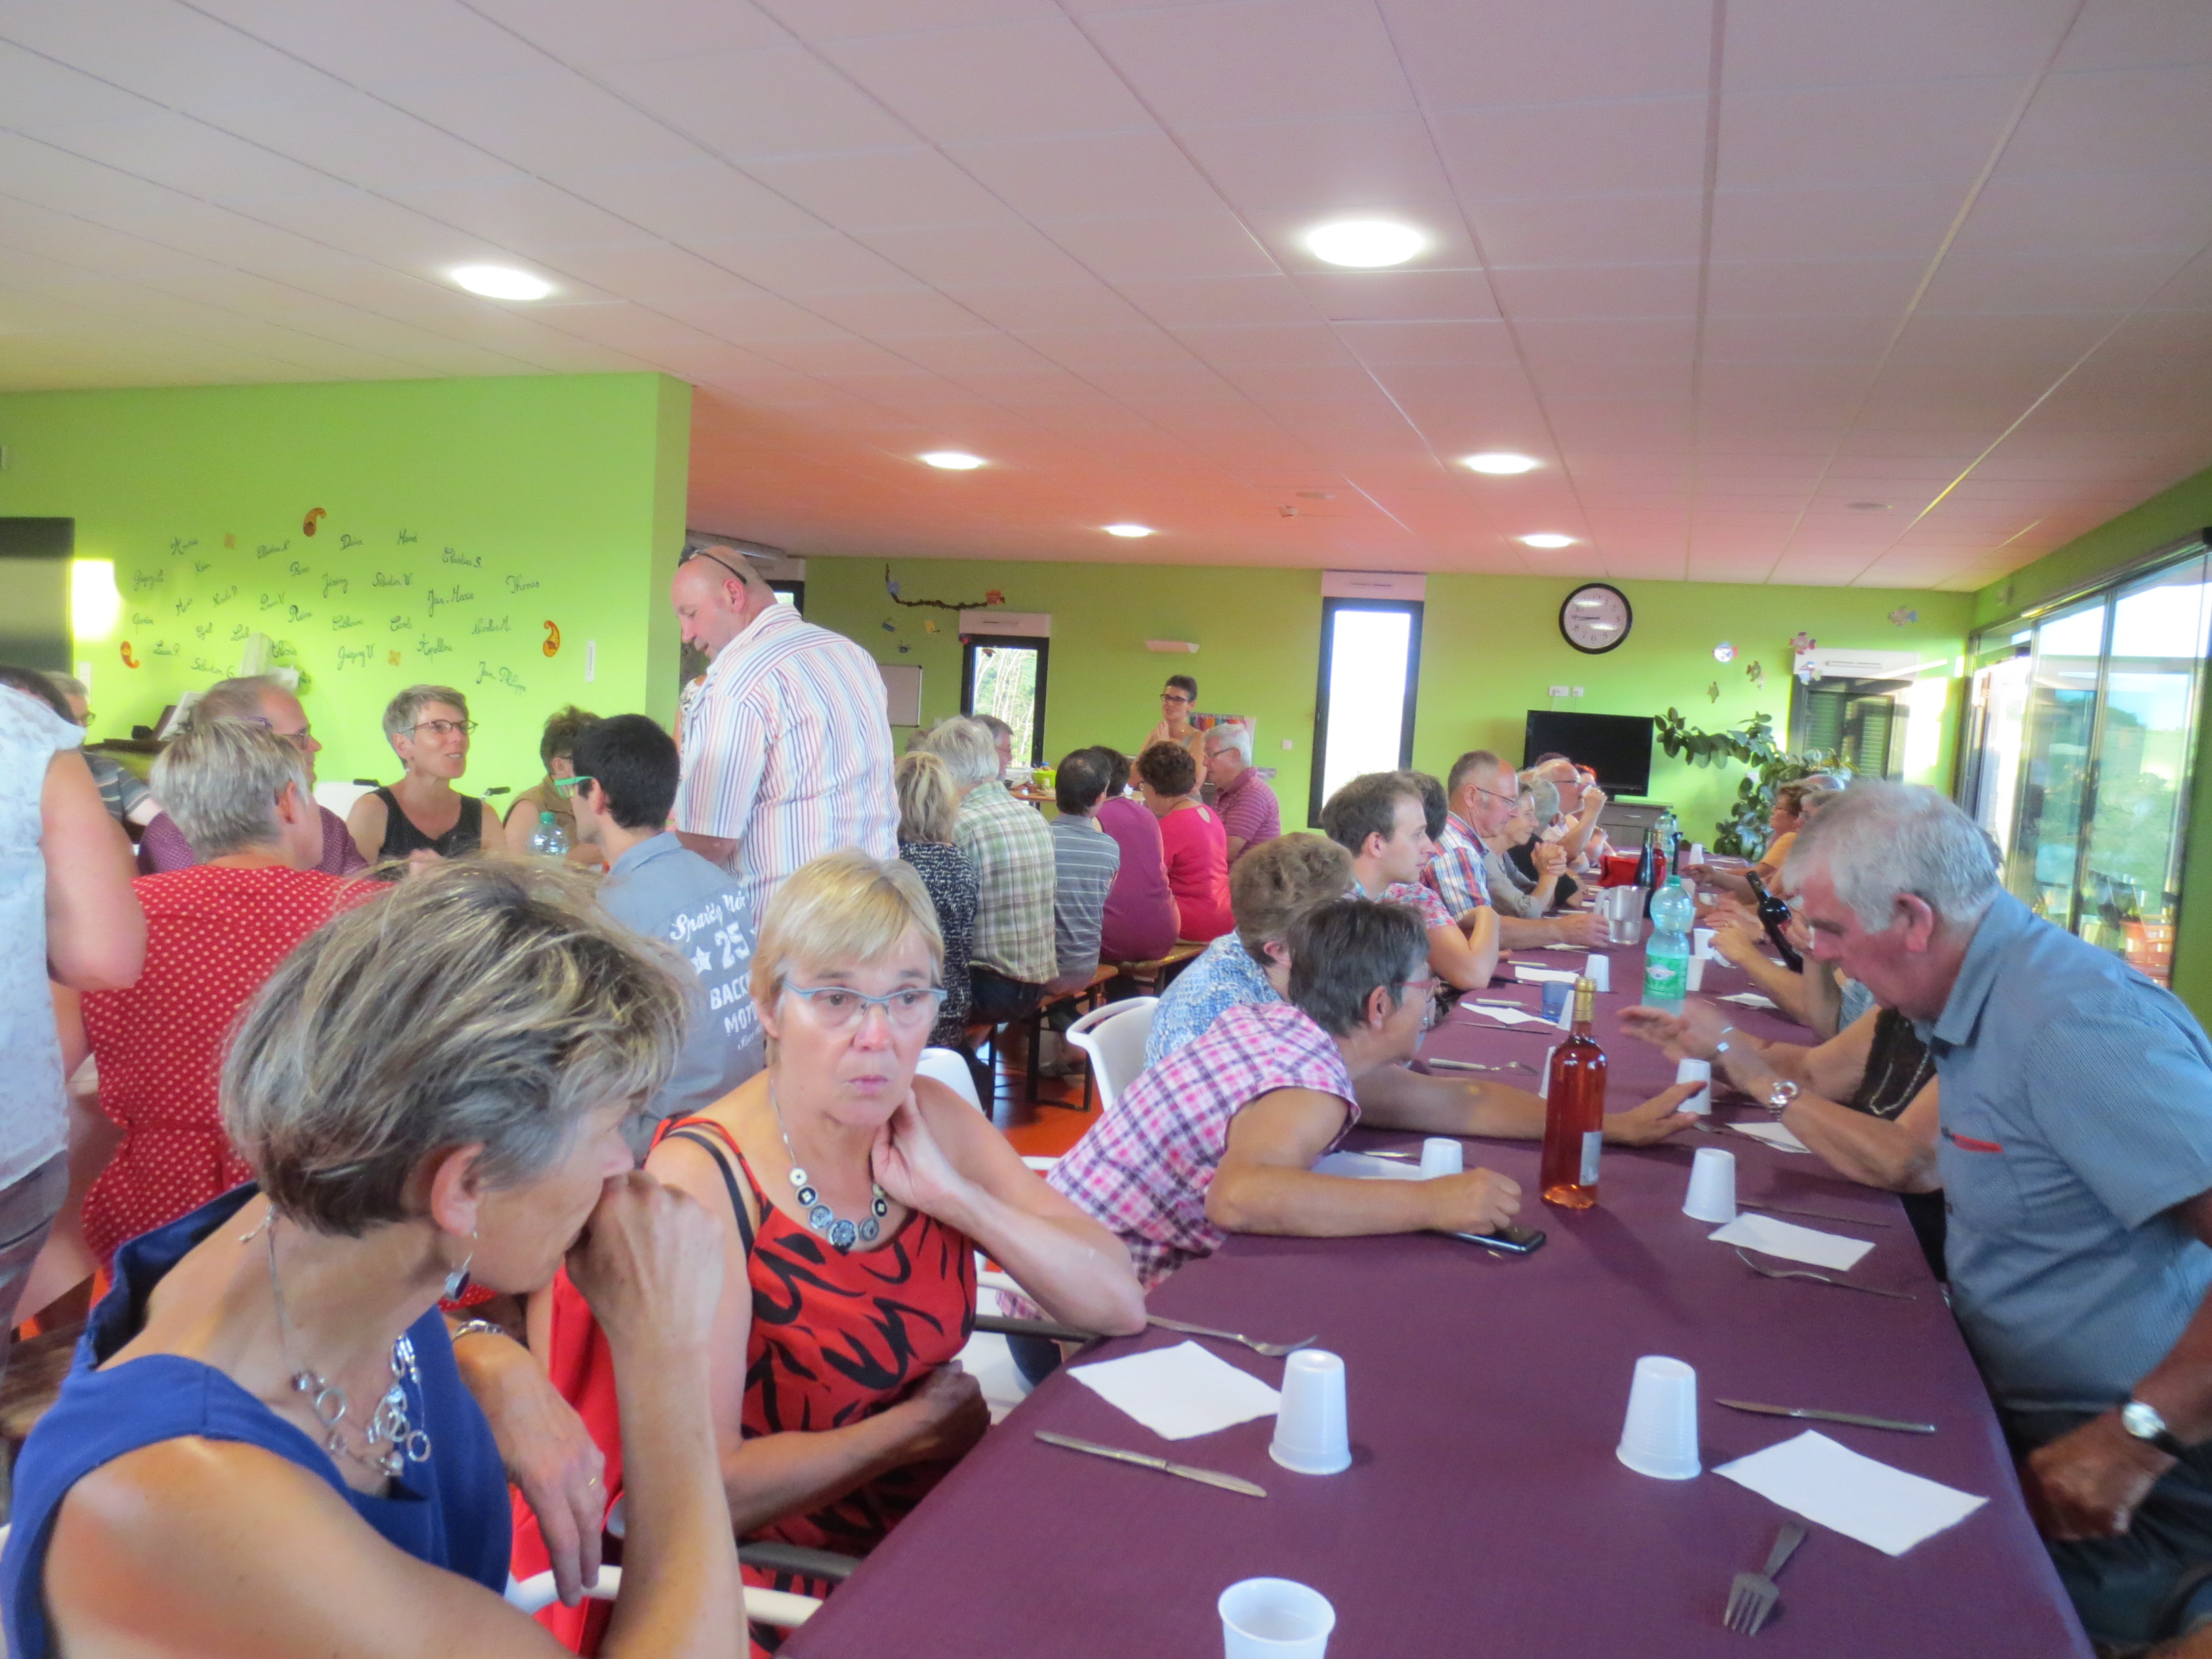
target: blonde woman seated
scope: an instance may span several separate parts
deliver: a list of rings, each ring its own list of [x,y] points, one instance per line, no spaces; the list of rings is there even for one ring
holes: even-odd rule
[[[661,1086],[679,1048],[684,993],[656,951],[597,915],[571,876],[507,862],[441,866],[310,935],[279,966],[243,1018],[222,1076],[223,1121],[258,1179],[124,1246],[60,1395],[19,1455],[0,1586],[14,1656],[206,1656],[234,1659],[560,1659],[556,1644],[501,1598],[508,1565],[507,1482],[484,1416],[464,1393],[438,1302],[469,1277],[505,1293],[539,1289],[567,1257],[606,1335],[618,1374],[632,1482],[625,1582],[604,1651],[658,1659],[726,1659],[736,1653],[744,1607],[709,1424],[708,1340],[724,1267],[711,1216],[632,1168],[621,1124]]]
[[[712,1336],[712,1406],[721,1476],[739,1536],[864,1555],[981,1437],[989,1420],[976,1382],[951,1363],[967,1340],[975,1310],[975,1252],[980,1246],[1018,1279],[1051,1318],[1098,1333],[1133,1334],[1146,1323],[1139,1284],[1120,1240],[1031,1173],[988,1119],[949,1089],[915,1073],[942,998],[940,939],[930,897],[910,866],[848,850],[806,864],[780,888],[769,906],[752,964],[751,992],[769,1043],[769,1067],[699,1115],[670,1124],[645,1168],[714,1211],[722,1224],[725,1273]],[[607,1454],[610,1492],[623,1486],[622,1449],[614,1436],[612,1377],[579,1344],[573,1299],[559,1286],[532,1310],[533,1342]],[[580,1651],[591,1651],[594,1607],[550,1622]],[[824,1595],[828,1583],[779,1572],[772,1587]],[[755,1628],[756,1651],[772,1651],[777,1633]],[[518,1549],[517,1574],[535,1562]]]

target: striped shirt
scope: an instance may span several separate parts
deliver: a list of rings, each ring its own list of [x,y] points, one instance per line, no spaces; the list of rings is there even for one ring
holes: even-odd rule
[[[1058,976],[1063,979],[1089,977],[1098,967],[1104,906],[1121,860],[1119,844],[1089,816],[1062,813],[1048,826],[1055,856],[1054,926]]]
[[[1058,971],[1054,928],[1055,855],[1053,838],[1040,812],[1012,799],[1001,782],[993,780],[974,788],[963,801],[956,823],[956,843],[976,868],[980,889],[970,962],[1017,982],[1042,986],[1054,980]]]
[[[1228,860],[1231,867],[1246,852],[1281,835],[1279,799],[1255,768],[1249,766],[1228,784],[1218,789],[1212,805],[1222,820],[1226,839],[1243,843]]]
[[[1289,1003],[1239,1005],[1219,1015],[1204,1036],[1145,1070],[1048,1176],[1048,1182],[1124,1240],[1142,1285],[1147,1290],[1186,1261],[1213,1252],[1228,1236],[1206,1214],[1206,1194],[1223,1156],[1231,1121],[1243,1107],[1268,1093],[1294,1087],[1336,1096],[1345,1103],[1345,1120],[1331,1146],[1359,1120],[1352,1081],[1336,1042],[1309,1015]]]
[[[851,846],[885,860],[896,855],[893,755],[884,685],[876,663],[859,644],[801,619],[791,606],[772,605],[716,655],[683,720],[683,775],[674,817],[680,830],[736,842],[733,866],[755,918],[762,918],[780,884],[809,860]]]
[[[1423,878],[1440,896],[1446,908],[1455,917],[1472,908],[1492,902],[1484,860],[1486,849],[1470,827],[1455,814],[1448,816],[1437,854]]]

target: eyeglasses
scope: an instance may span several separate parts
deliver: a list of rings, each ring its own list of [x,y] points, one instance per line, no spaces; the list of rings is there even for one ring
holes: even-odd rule
[[[552,780],[555,791],[564,798],[572,795],[576,789],[585,783],[595,781],[593,778],[586,774],[564,777],[558,777]]]
[[[247,716],[249,722],[260,725],[276,737],[303,753],[312,752],[309,746],[313,740],[308,728],[303,727],[299,732],[289,732],[276,731],[272,721],[264,716]]]
[[[1480,793],[1493,799],[1514,803],[1517,805],[1523,798],[1518,794],[1492,791],[1478,785],[1474,786]]]
[[[440,719],[419,723],[410,730],[415,732],[428,732],[442,738],[458,733],[466,735],[477,728],[479,723],[473,720],[454,721]]]
[[[1188,696],[1179,691],[1169,691],[1162,693],[1161,699],[1162,702],[1188,703],[1193,700]]]
[[[703,558],[717,564],[741,580],[746,580],[747,573],[739,570],[706,550],[698,548],[686,548],[680,556],[678,562],[679,568],[698,558]]]
[[[845,988],[809,988],[787,983],[783,990],[806,999],[817,1021],[830,1030],[847,1030],[860,1024],[869,1006],[881,1006],[892,1026],[909,1030],[933,1024],[939,1008],[947,994],[943,987],[907,987],[884,995],[872,996]]]

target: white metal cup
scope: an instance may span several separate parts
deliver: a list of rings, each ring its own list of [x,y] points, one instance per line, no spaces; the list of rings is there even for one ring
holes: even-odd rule
[[[1705,1147],[1696,1152],[1682,1212],[1694,1219],[1723,1225],[1735,1219],[1735,1167],[1733,1154],[1725,1149]]]
[[[1275,1431],[1269,1450],[1272,1458],[1284,1467],[1301,1474],[1333,1474],[1348,1468],[1352,1461],[1349,1445],[1344,1361],[1326,1350],[1298,1349],[1286,1358]]]
[[[1689,1480],[1701,1473],[1698,1441],[1698,1409],[1695,1369],[1675,1358],[1646,1355],[1636,1363],[1622,1436],[1615,1453],[1620,1462],[1639,1474],[1662,1480]]]
[[[1587,957],[1583,972],[1585,976],[1590,980],[1595,991],[1601,993],[1609,993],[1609,957],[1599,952],[1591,952]]]
[[[1240,1581],[1222,1592],[1216,1606],[1223,1624],[1225,1659],[1323,1659],[1336,1617],[1332,1604],[1318,1592],[1293,1580],[1262,1577]]]
[[[1428,1137],[1423,1140],[1420,1158],[1420,1170],[1425,1178],[1463,1173],[1463,1146],[1458,1139],[1448,1137]]]
[[[1676,1084],[1698,1082],[1704,1086],[1676,1109],[1685,1113],[1709,1115],[1711,1106],[1711,1065],[1710,1061],[1686,1057],[1678,1062]]]

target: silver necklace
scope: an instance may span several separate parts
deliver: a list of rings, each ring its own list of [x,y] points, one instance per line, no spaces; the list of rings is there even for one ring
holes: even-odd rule
[[[849,1252],[856,1242],[872,1243],[880,1236],[883,1219],[888,1213],[888,1198],[881,1186],[872,1182],[872,1213],[857,1223],[836,1216],[822,1198],[805,1170],[799,1165],[782,1118],[774,1084],[769,1089],[771,1105],[791,1168],[788,1176],[799,1204],[805,1210],[808,1226],[842,1253]]]
[[[323,1448],[332,1455],[343,1455],[389,1479],[398,1479],[406,1464],[427,1462],[434,1449],[428,1434],[413,1425],[406,1385],[411,1382],[419,1395],[422,1383],[410,1339],[404,1332],[395,1341],[390,1358],[392,1381],[361,1434],[366,1444],[357,1449],[343,1427],[350,1406],[344,1390],[313,1369],[301,1364],[293,1370],[290,1381],[293,1391],[307,1396],[312,1411],[324,1431]],[[279,1330],[280,1347],[287,1366],[294,1366],[292,1329],[277,1270],[273,1205],[257,1231],[265,1234],[269,1272]]]

